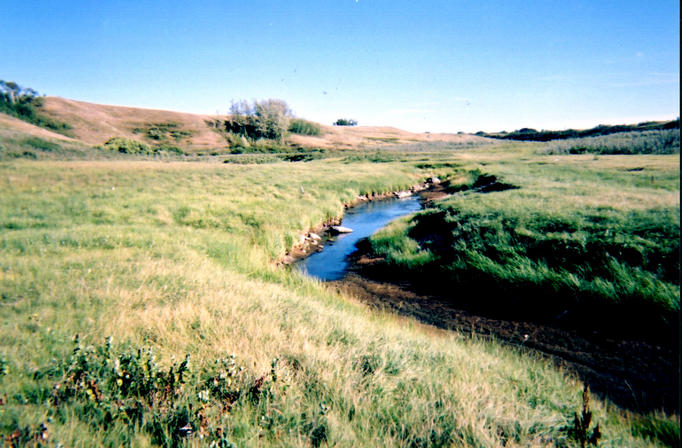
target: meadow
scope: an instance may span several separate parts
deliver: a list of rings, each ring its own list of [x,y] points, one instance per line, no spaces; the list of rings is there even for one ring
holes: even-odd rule
[[[528,238],[553,238],[580,246],[594,228],[627,229],[631,221],[660,224],[662,234],[649,240],[632,230],[620,237],[632,240],[641,253],[675,251],[669,235],[679,230],[679,156],[561,156],[538,154],[541,144],[514,143],[453,147],[423,144],[414,148],[335,155],[305,162],[221,163],[225,157],[194,161],[122,158],[110,160],[28,160],[16,157],[0,162],[0,430],[5,446],[410,446],[578,446],[598,429],[600,446],[662,446],[679,440],[679,416],[661,411],[640,412],[622,409],[605,399],[591,397],[592,422],[582,433],[583,385],[579,379],[537,355],[492,341],[441,330],[386,312],[379,312],[277,263],[307,229],[343,214],[344,206],[359,195],[397,191],[438,175],[459,193],[417,216],[433,214],[488,222],[500,245],[506,242],[504,219],[521,216]],[[408,233],[422,218],[397,223],[379,236],[389,261],[407,272],[436,260],[433,248]],[[636,282],[646,282],[663,310],[679,309],[679,285],[669,278],[675,268],[662,263],[661,271],[638,267]],[[518,189],[467,196],[481,173],[495,176]],[[548,230],[537,224],[550,216],[563,224],[570,216],[576,228]],[[596,213],[617,227],[600,227],[588,219]],[[531,259],[527,273],[541,270]]]

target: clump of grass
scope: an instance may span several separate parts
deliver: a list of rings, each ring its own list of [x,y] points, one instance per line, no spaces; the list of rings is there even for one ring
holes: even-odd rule
[[[157,142],[162,143],[169,144],[169,141],[173,141],[178,142],[186,139],[192,136],[192,132],[187,130],[180,129],[179,123],[171,122],[166,122],[164,123],[152,123],[145,126],[133,129],[133,133],[138,134],[142,134],[146,137]]]
[[[122,137],[113,137],[107,141],[99,148],[106,150],[124,154],[135,155],[157,155],[163,153],[181,155],[185,153],[177,146],[166,144],[162,144],[158,146],[150,146],[136,140]]]
[[[40,151],[51,152],[57,151],[61,148],[60,145],[52,141],[45,140],[38,137],[27,137],[20,141],[20,144],[29,146]]]
[[[378,151],[371,153],[363,153],[350,155],[343,158],[341,162],[345,163],[368,162],[377,163],[384,163],[393,162],[400,158],[400,155],[383,152],[379,152]]]
[[[654,416],[639,416],[635,417],[632,426],[632,434],[636,436],[649,439],[654,441],[658,441],[665,446],[674,447],[680,446],[680,423],[678,419],[672,419],[661,416],[652,415]]]

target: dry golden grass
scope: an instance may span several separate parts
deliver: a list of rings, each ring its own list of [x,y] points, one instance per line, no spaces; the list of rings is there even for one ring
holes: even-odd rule
[[[0,127],[3,131],[2,135],[5,137],[21,137],[32,136],[42,138],[54,139],[62,141],[75,141],[73,139],[58,133],[42,128],[19,119],[2,113],[0,113]]]
[[[133,129],[156,123],[177,123],[181,130],[192,132],[191,143],[191,149],[207,149],[225,147],[224,138],[206,125],[205,121],[213,118],[206,115],[200,115],[168,111],[116,106],[102,105],[54,97],[46,97],[44,104],[44,110],[49,116],[73,125],[73,133],[79,140],[92,145],[100,145],[110,138],[117,136],[130,138],[141,139],[141,135],[133,133]]]
[[[79,141],[92,145],[100,145],[110,138],[116,136],[145,140],[142,134],[132,132],[136,128],[140,128],[156,123],[176,123],[181,130],[193,133],[181,146],[190,152],[226,148],[226,143],[223,137],[206,124],[206,121],[215,120],[216,116],[137,108],[96,104],[55,97],[46,97],[44,111],[52,118],[69,123],[73,126],[73,133]],[[309,148],[344,149],[371,148],[399,144],[438,142],[453,143],[482,142],[489,139],[466,134],[449,134],[413,133],[389,127],[356,126],[358,127],[321,125],[323,135],[316,137],[291,134],[287,138],[287,142]]]

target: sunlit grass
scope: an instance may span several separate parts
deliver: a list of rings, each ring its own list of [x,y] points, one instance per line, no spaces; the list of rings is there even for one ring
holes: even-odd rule
[[[209,403],[206,411],[236,445],[307,446],[321,444],[347,446],[568,446],[567,427],[580,405],[581,384],[551,363],[500,345],[426,327],[410,319],[373,311],[316,281],[276,266],[274,262],[309,228],[343,212],[343,204],[362,194],[391,191],[415,184],[430,175],[458,177],[473,164],[492,163],[506,179],[532,168],[517,160],[535,149],[520,145],[521,150],[500,149],[437,153],[427,159],[451,160],[463,166],[418,169],[411,163],[349,163],[339,160],[240,166],[211,163],[99,161],[95,162],[9,162],[0,165],[0,307],[0,356],[7,366],[7,374],[0,377],[0,396],[7,401],[0,412],[0,434],[8,435],[19,427],[33,431],[45,422],[52,442],[66,446],[121,445],[146,446],[153,442],[149,431],[117,421],[106,431],[94,423],[93,409],[79,400],[58,408],[48,403],[53,386],[64,378],[49,369],[72,352],[74,334],[86,345],[100,346],[111,335],[115,351],[152,347],[165,369],[189,353],[197,369],[230,354],[245,368],[247,386],[270,371],[273,359],[278,358],[277,378],[258,402],[242,398],[223,420],[212,414],[220,405]],[[592,401],[596,420],[602,424],[606,446],[652,446],[643,430],[632,436],[630,415],[596,399]],[[177,404],[198,404],[195,386],[186,385]],[[422,255],[412,243],[403,248],[408,261],[419,263]],[[674,193],[673,187],[653,187],[651,195]],[[636,200],[636,193],[624,192],[623,204]],[[210,443],[195,436],[188,443],[201,446]],[[673,422],[674,418],[659,414],[654,422]],[[547,182],[561,182],[558,167]],[[579,171],[582,160],[566,162]],[[597,185],[598,175],[585,176]]]

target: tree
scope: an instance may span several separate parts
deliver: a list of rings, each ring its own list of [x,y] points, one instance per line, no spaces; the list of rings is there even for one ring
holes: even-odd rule
[[[355,120],[351,119],[340,118],[334,123],[332,123],[336,126],[355,126],[359,123]]]
[[[269,99],[261,101],[254,101],[251,105],[246,101],[233,102],[230,107],[231,117],[225,124],[227,131],[253,138],[262,138],[276,140],[281,140],[287,131],[289,122],[291,116],[291,112],[285,101],[277,99]]]

